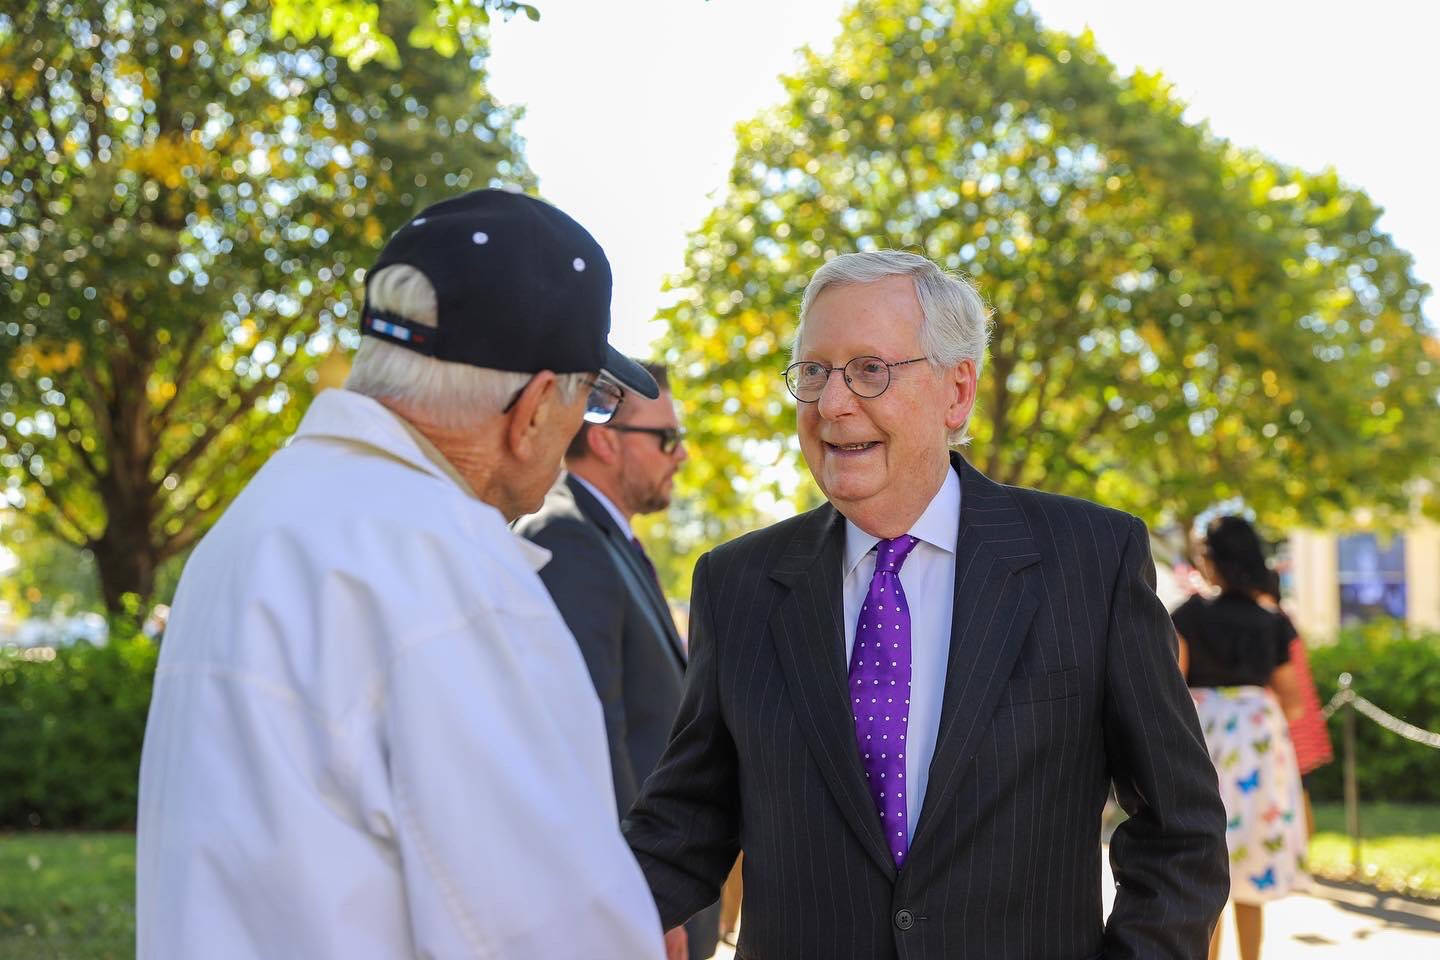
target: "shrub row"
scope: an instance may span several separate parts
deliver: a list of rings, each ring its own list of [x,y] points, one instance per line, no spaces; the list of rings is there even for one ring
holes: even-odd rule
[[[1308,648],[1310,664],[1323,704],[1337,692],[1339,674],[1349,672],[1356,692],[1390,714],[1426,730],[1440,732],[1440,633],[1410,631],[1396,621],[1378,621],[1343,631],[1334,645],[1313,645]],[[1440,750],[1409,741],[1357,713],[1355,718],[1357,781],[1361,802],[1380,801],[1411,803],[1440,802]],[[1342,761],[1342,717],[1346,710],[1340,710],[1328,721],[1336,760],[1316,771],[1311,782],[1312,800],[1343,800]]]
[[[85,643],[55,649],[53,659],[38,659],[37,653],[49,657],[49,651],[0,651],[0,829],[63,828],[125,828],[134,827],[140,754],[158,648],[143,636],[98,647]]]

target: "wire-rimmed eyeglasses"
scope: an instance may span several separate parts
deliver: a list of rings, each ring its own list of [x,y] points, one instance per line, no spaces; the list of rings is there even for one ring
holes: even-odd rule
[[[854,357],[841,367],[831,367],[817,361],[796,361],[783,372],[786,386],[795,399],[802,402],[815,402],[821,397],[833,371],[840,370],[849,389],[857,396],[868,399],[880,396],[891,383],[891,368],[922,361],[924,357],[889,363],[876,356]]]
[[[623,389],[601,376],[597,376],[592,382],[584,416],[585,422],[598,425],[608,424],[625,398]]]
[[[600,374],[589,381],[587,402],[583,420],[588,423],[599,425],[607,424],[614,416],[624,399],[624,390]],[[521,387],[511,398],[501,412],[508,413],[515,405],[525,388]]]

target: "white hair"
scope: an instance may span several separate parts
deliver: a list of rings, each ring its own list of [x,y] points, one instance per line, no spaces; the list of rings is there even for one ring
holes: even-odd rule
[[[845,253],[823,264],[811,278],[803,294],[799,323],[792,347],[792,354],[797,353],[809,312],[818,296],[830,286],[872,283],[893,276],[907,276],[912,279],[922,314],[919,341],[926,357],[936,369],[949,369],[964,360],[973,362],[977,384],[983,365],[989,333],[991,311],[971,282],[960,275],[946,271],[925,257],[896,250]],[[950,433],[949,441],[953,446],[970,442],[968,414],[966,421]]]
[[[499,413],[526,385],[534,374],[490,369],[435,359],[373,336],[363,336],[344,388],[380,400],[387,399],[401,402],[406,408],[420,412],[438,426],[462,428]],[[369,305],[423,326],[437,326],[437,297],[433,285],[420,270],[405,264],[394,264],[377,271],[366,281]],[[561,400],[569,404],[588,376],[584,372],[558,375]]]

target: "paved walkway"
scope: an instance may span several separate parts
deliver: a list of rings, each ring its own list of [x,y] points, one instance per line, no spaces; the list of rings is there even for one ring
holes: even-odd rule
[[[1382,895],[1357,887],[1314,881],[1310,893],[1292,895],[1265,906],[1262,960],[1419,960],[1440,959],[1440,906],[1425,905]],[[1232,913],[1228,908],[1220,920],[1224,928],[1221,960],[1238,960]],[[1105,881],[1107,914],[1113,897],[1107,858]],[[715,960],[733,960],[733,950],[722,945]]]
[[[1309,894],[1295,894],[1265,906],[1262,960],[1325,960],[1339,957],[1348,960],[1422,960],[1440,957],[1440,907],[1419,904],[1365,890],[1316,881]],[[1234,938],[1234,921],[1228,908],[1220,920],[1224,927],[1221,957],[1230,960],[1239,957]]]

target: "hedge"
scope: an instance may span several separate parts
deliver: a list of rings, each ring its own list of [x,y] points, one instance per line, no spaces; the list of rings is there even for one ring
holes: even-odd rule
[[[56,648],[52,659],[37,659],[37,651],[0,651],[0,829],[133,828],[136,813],[139,761],[158,648],[143,636],[96,647],[86,643]]]
[[[53,660],[28,659],[18,651],[0,652],[0,829],[127,828],[134,825],[140,752],[158,648],[143,636],[98,647],[82,644],[57,649]],[[1323,703],[1334,694],[1340,672],[1352,673],[1355,690],[1385,710],[1424,729],[1440,731],[1440,634],[1408,632],[1402,624],[1383,621],[1344,631],[1334,645],[1312,645],[1308,655]],[[1362,801],[1440,802],[1440,751],[1411,743],[1357,715],[1357,772]],[[1314,773],[1311,796],[1318,801],[1342,799],[1340,751],[1341,720],[1338,714],[1329,721],[1337,760]]]
[[[1334,645],[1313,645],[1308,648],[1310,664],[1322,703],[1328,702],[1338,688],[1338,675],[1350,672],[1354,691],[1387,712],[1422,729],[1440,732],[1440,633],[1411,631],[1397,621],[1378,621],[1343,631]],[[1440,750],[1409,741],[1356,713],[1356,772],[1361,802],[1440,803]],[[1342,765],[1342,717],[1344,709],[1332,716],[1328,724],[1335,751],[1335,761],[1315,771],[1310,785],[1312,800],[1343,800]]]

